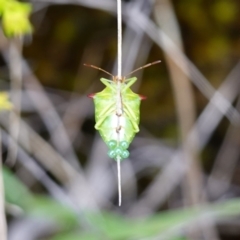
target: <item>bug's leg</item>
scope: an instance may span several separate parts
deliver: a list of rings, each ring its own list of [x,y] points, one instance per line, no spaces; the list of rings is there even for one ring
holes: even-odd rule
[[[99,118],[95,125],[95,128],[98,130],[101,125],[108,115],[114,111],[114,107],[113,109],[114,103],[111,104],[103,109],[102,112],[102,117]]]
[[[129,117],[136,121],[137,120],[135,115],[131,108],[127,105],[129,104],[123,103],[126,110],[127,110],[127,115],[128,113]]]
[[[112,90],[114,90],[114,86],[112,84],[113,81],[109,80],[110,79],[101,78],[100,80],[104,85],[108,87]]]
[[[136,118],[134,114],[127,104],[124,104],[125,109],[124,110],[126,114],[129,118],[132,124],[135,131],[135,132],[139,132],[139,127],[137,123],[136,122],[137,119]]]
[[[124,91],[134,84],[137,80],[137,78],[135,77],[131,78],[128,79],[124,81],[127,82],[128,82],[124,87],[122,91]]]
[[[136,77],[132,77],[132,78],[125,79],[124,83],[125,81],[125,83],[128,82],[133,81],[133,79],[135,79],[134,83],[137,79]]]

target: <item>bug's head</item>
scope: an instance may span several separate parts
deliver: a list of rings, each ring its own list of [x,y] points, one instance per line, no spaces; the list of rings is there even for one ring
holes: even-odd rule
[[[122,76],[118,77],[120,76],[115,76],[114,75],[113,80],[115,83],[119,82],[123,83],[125,81],[125,77]]]

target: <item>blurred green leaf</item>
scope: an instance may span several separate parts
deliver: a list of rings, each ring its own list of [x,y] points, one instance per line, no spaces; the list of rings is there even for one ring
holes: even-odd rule
[[[29,16],[31,11],[31,5],[27,3],[24,3],[12,0],[5,1],[1,0],[0,5],[0,12],[2,15],[2,22],[4,30],[7,36],[17,36],[25,34],[30,33],[32,32],[32,28],[31,24],[29,20]]]
[[[169,236],[168,240],[169,239],[175,240],[179,232],[182,228],[189,227],[194,221],[203,220],[208,220],[213,218],[217,219],[219,218],[240,215],[240,199],[234,199],[221,203],[213,204],[206,206],[200,206],[197,208],[191,208],[167,211],[166,212],[162,212],[151,217],[143,220],[133,220],[127,219],[123,217],[114,215],[115,214],[106,213],[99,215],[94,215],[89,216],[90,222],[96,226],[111,239],[130,239],[134,238],[139,239],[143,237]]]
[[[53,240],[80,240],[78,239],[85,240],[105,240],[107,239],[102,237],[98,234],[100,233],[93,233],[95,232],[89,233],[73,233],[69,232],[71,233],[64,233],[66,234],[61,233],[58,235],[50,239]]]
[[[108,212],[99,214],[97,213],[86,214],[88,220],[94,228],[96,232],[68,233],[64,233],[67,235],[59,235],[53,240],[74,240],[82,234],[82,239],[101,239],[100,237],[95,238],[95,236],[104,236],[103,239],[124,239],[159,236],[171,234],[170,238],[176,236],[181,228],[188,227],[193,221],[215,218],[215,219],[232,216],[240,215],[240,199],[236,198],[227,201],[199,207],[167,211],[156,214],[150,218],[139,220],[132,219],[131,220],[119,215],[113,214]],[[51,220],[57,223],[65,229],[75,229],[78,225],[78,217],[71,209],[58,203],[50,198],[31,194],[24,185],[20,183],[14,175],[8,170],[5,167],[3,172],[4,180],[6,201],[17,205],[21,207],[31,216],[39,218]]]
[[[52,220],[65,228],[70,228],[77,225],[78,224],[78,220],[77,216],[74,211],[67,207],[47,197],[43,196],[35,196],[34,199],[32,206],[28,209],[29,214],[32,216],[39,218]]]
[[[26,187],[6,168],[3,168],[3,176],[4,182],[5,196],[6,202],[16,205],[22,208],[28,215],[44,219],[52,220],[65,228],[70,228],[78,224],[78,218],[74,211],[67,207],[55,201],[48,197],[38,195],[34,195],[30,193]]]
[[[8,1],[4,0],[0,0],[0,17],[2,15],[5,8],[6,2]]]
[[[8,96],[7,92],[0,92],[0,109],[4,109],[8,110],[13,108],[13,106],[9,99],[9,94]]]
[[[33,202],[33,197],[31,193],[28,190],[5,166],[3,169],[3,175],[4,187],[6,203],[7,202],[14,204],[20,207],[24,210],[27,210]]]
[[[175,237],[170,240],[187,240],[187,238],[185,237]]]
[[[103,213],[97,215],[95,214],[88,214],[88,218],[91,223],[96,226],[103,233],[111,239],[125,239],[134,235],[135,229],[135,220],[131,221],[119,215],[117,215],[107,212],[101,212]]]

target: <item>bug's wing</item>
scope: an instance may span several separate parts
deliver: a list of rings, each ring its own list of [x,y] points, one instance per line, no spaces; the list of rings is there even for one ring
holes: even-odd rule
[[[101,122],[104,117],[105,119],[107,115],[111,114],[111,111],[114,111],[114,101],[112,91],[107,87],[102,91],[100,92],[95,94],[94,99],[93,97],[95,108],[95,112],[96,126],[102,125],[98,122],[101,120]]]
[[[117,121],[113,118],[117,115],[114,114],[116,110],[115,111],[116,101],[115,94],[112,88],[107,87],[102,91],[100,92],[95,94],[93,98],[95,107],[95,118],[96,122],[95,127],[99,132],[101,136],[106,143],[111,140],[116,138],[116,134],[114,121],[115,122]]]
[[[137,94],[133,92],[129,87],[125,92],[125,97],[124,95],[123,100],[124,106],[125,106],[127,111],[126,111],[128,116],[130,119],[130,120],[134,122],[138,125],[140,120],[140,109],[141,97]]]
[[[138,123],[139,125],[140,116],[139,118],[140,110],[139,112],[141,99],[139,95],[134,93],[130,88],[127,88],[122,95],[123,108],[124,114],[123,113],[124,119],[124,129],[123,133],[124,133],[123,139],[129,143],[130,144],[133,139],[135,135],[139,130]]]

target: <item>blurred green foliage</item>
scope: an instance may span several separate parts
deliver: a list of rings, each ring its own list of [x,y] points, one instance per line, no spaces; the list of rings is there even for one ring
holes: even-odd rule
[[[0,0],[0,15],[2,18],[2,22],[3,28],[7,36],[11,37],[14,36],[20,36],[32,32],[32,28],[31,24],[29,20],[29,16],[31,12],[31,5],[28,3],[19,2],[15,0]]]
[[[36,217],[44,220],[45,219],[51,220],[59,224],[62,228],[67,229],[71,227],[76,226],[78,221],[77,217],[73,210],[60,204],[48,197],[41,195],[35,195],[30,192],[14,175],[14,174],[10,172],[7,168],[4,168],[3,175],[5,187],[5,194],[6,202],[12,204],[16,205],[22,209],[27,215]]]
[[[0,109],[4,110],[5,109],[7,110],[12,109],[13,106],[12,105],[9,99],[9,95],[5,92],[0,92]]]
[[[185,239],[179,236],[181,229],[198,220],[202,220],[208,221],[209,217],[220,218],[240,215],[240,199],[231,199],[226,201],[205,206],[201,206],[193,208],[179,209],[162,212],[146,219],[131,219],[109,212],[92,213],[86,212],[81,216],[86,219],[87,227],[81,226],[78,214],[70,208],[55,201],[49,197],[33,194],[6,168],[4,168],[3,174],[5,189],[5,194],[6,202],[12,204],[16,205],[22,209],[25,214],[47,221],[51,220],[61,228],[57,231],[60,232],[50,239],[53,240],[76,240],[80,238],[83,240],[101,240],[109,239],[113,240],[128,239],[140,239],[146,237],[168,236],[168,239],[175,240]]]

